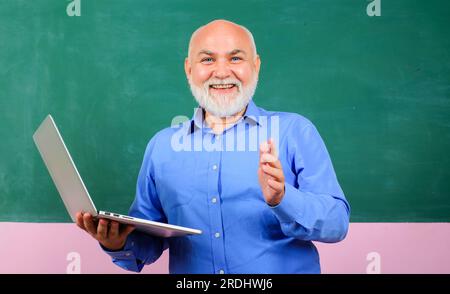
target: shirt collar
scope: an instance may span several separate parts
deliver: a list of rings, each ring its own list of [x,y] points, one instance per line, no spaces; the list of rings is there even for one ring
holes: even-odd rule
[[[251,121],[259,126],[263,126],[264,122],[261,118],[260,110],[259,109],[253,101],[251,99],[244,114],[243,118],[247,121]]]
[[[252,124],[256,124],[263,127],[264,123],[260,116],[260,112],[258,108],[251,98],[248,104],[245,112],[243,116],[243,120]],[[204,115],[202,107],[197,107],[192,118],[190,122],[190,126],[187,131],[189,135],[193,132],[198,129],[204,128]]]

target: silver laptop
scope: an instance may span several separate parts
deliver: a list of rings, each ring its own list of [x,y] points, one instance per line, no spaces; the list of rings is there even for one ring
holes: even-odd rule
[[[51,115],[48,115],[36,131],[33,136],[34,141],[38,149],[71,218],[76,223],[76,212],[87,212],[97,218],[104,218],[116,221],[120,223],[134,225],[137,230],[161,237],[171,237],[182,236],[190,234],[202,234],[200,230],[137,218],[121,214],[97,210],[80,176]]]

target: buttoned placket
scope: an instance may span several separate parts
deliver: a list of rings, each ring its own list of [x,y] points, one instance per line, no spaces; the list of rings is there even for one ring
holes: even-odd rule
[[[214,273],[218,273],[225,272],[226,267],[224,243],[224,238],[221,203],[221,195],[219,195],[219,186],[222,154],[222,151],[210,151],[209,154],[208,174],[207,178],[208,184],[208,205],[210,221],[212,250],[214,265]],[[223,143],[222,135],[215,135],[212,131],[205,134],[205,140],[213,140],[213,143],[220,144],[222,148],[219,150],[223,150]]]

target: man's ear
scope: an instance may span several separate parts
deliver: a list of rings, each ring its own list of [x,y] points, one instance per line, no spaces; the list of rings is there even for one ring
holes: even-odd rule
[[[259,75],[259,73],[261,62],[260,57],[258,54],[255,59],[255,70],[257,75]]]
[[[184,67],[187,79],[189,80],[191,75],[191,65],[189,59],[189,57],[187,57],[185,58]]]

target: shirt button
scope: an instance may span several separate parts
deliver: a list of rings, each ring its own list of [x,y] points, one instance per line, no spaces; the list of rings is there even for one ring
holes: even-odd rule
[[[212,203],[216,203],[217,202],[217,198],[215,197],[214,196],[211,200]]]
[[[220,237],[220,233],[217,232],[214,234],[215,238],[219,238]]]
[[[212,168],[213,170],[217,170],[217,165],[213,165]]]
[[[219,270],[219,274],[224,274],[225,273],[224,270],[220,269],[222,270]]]

